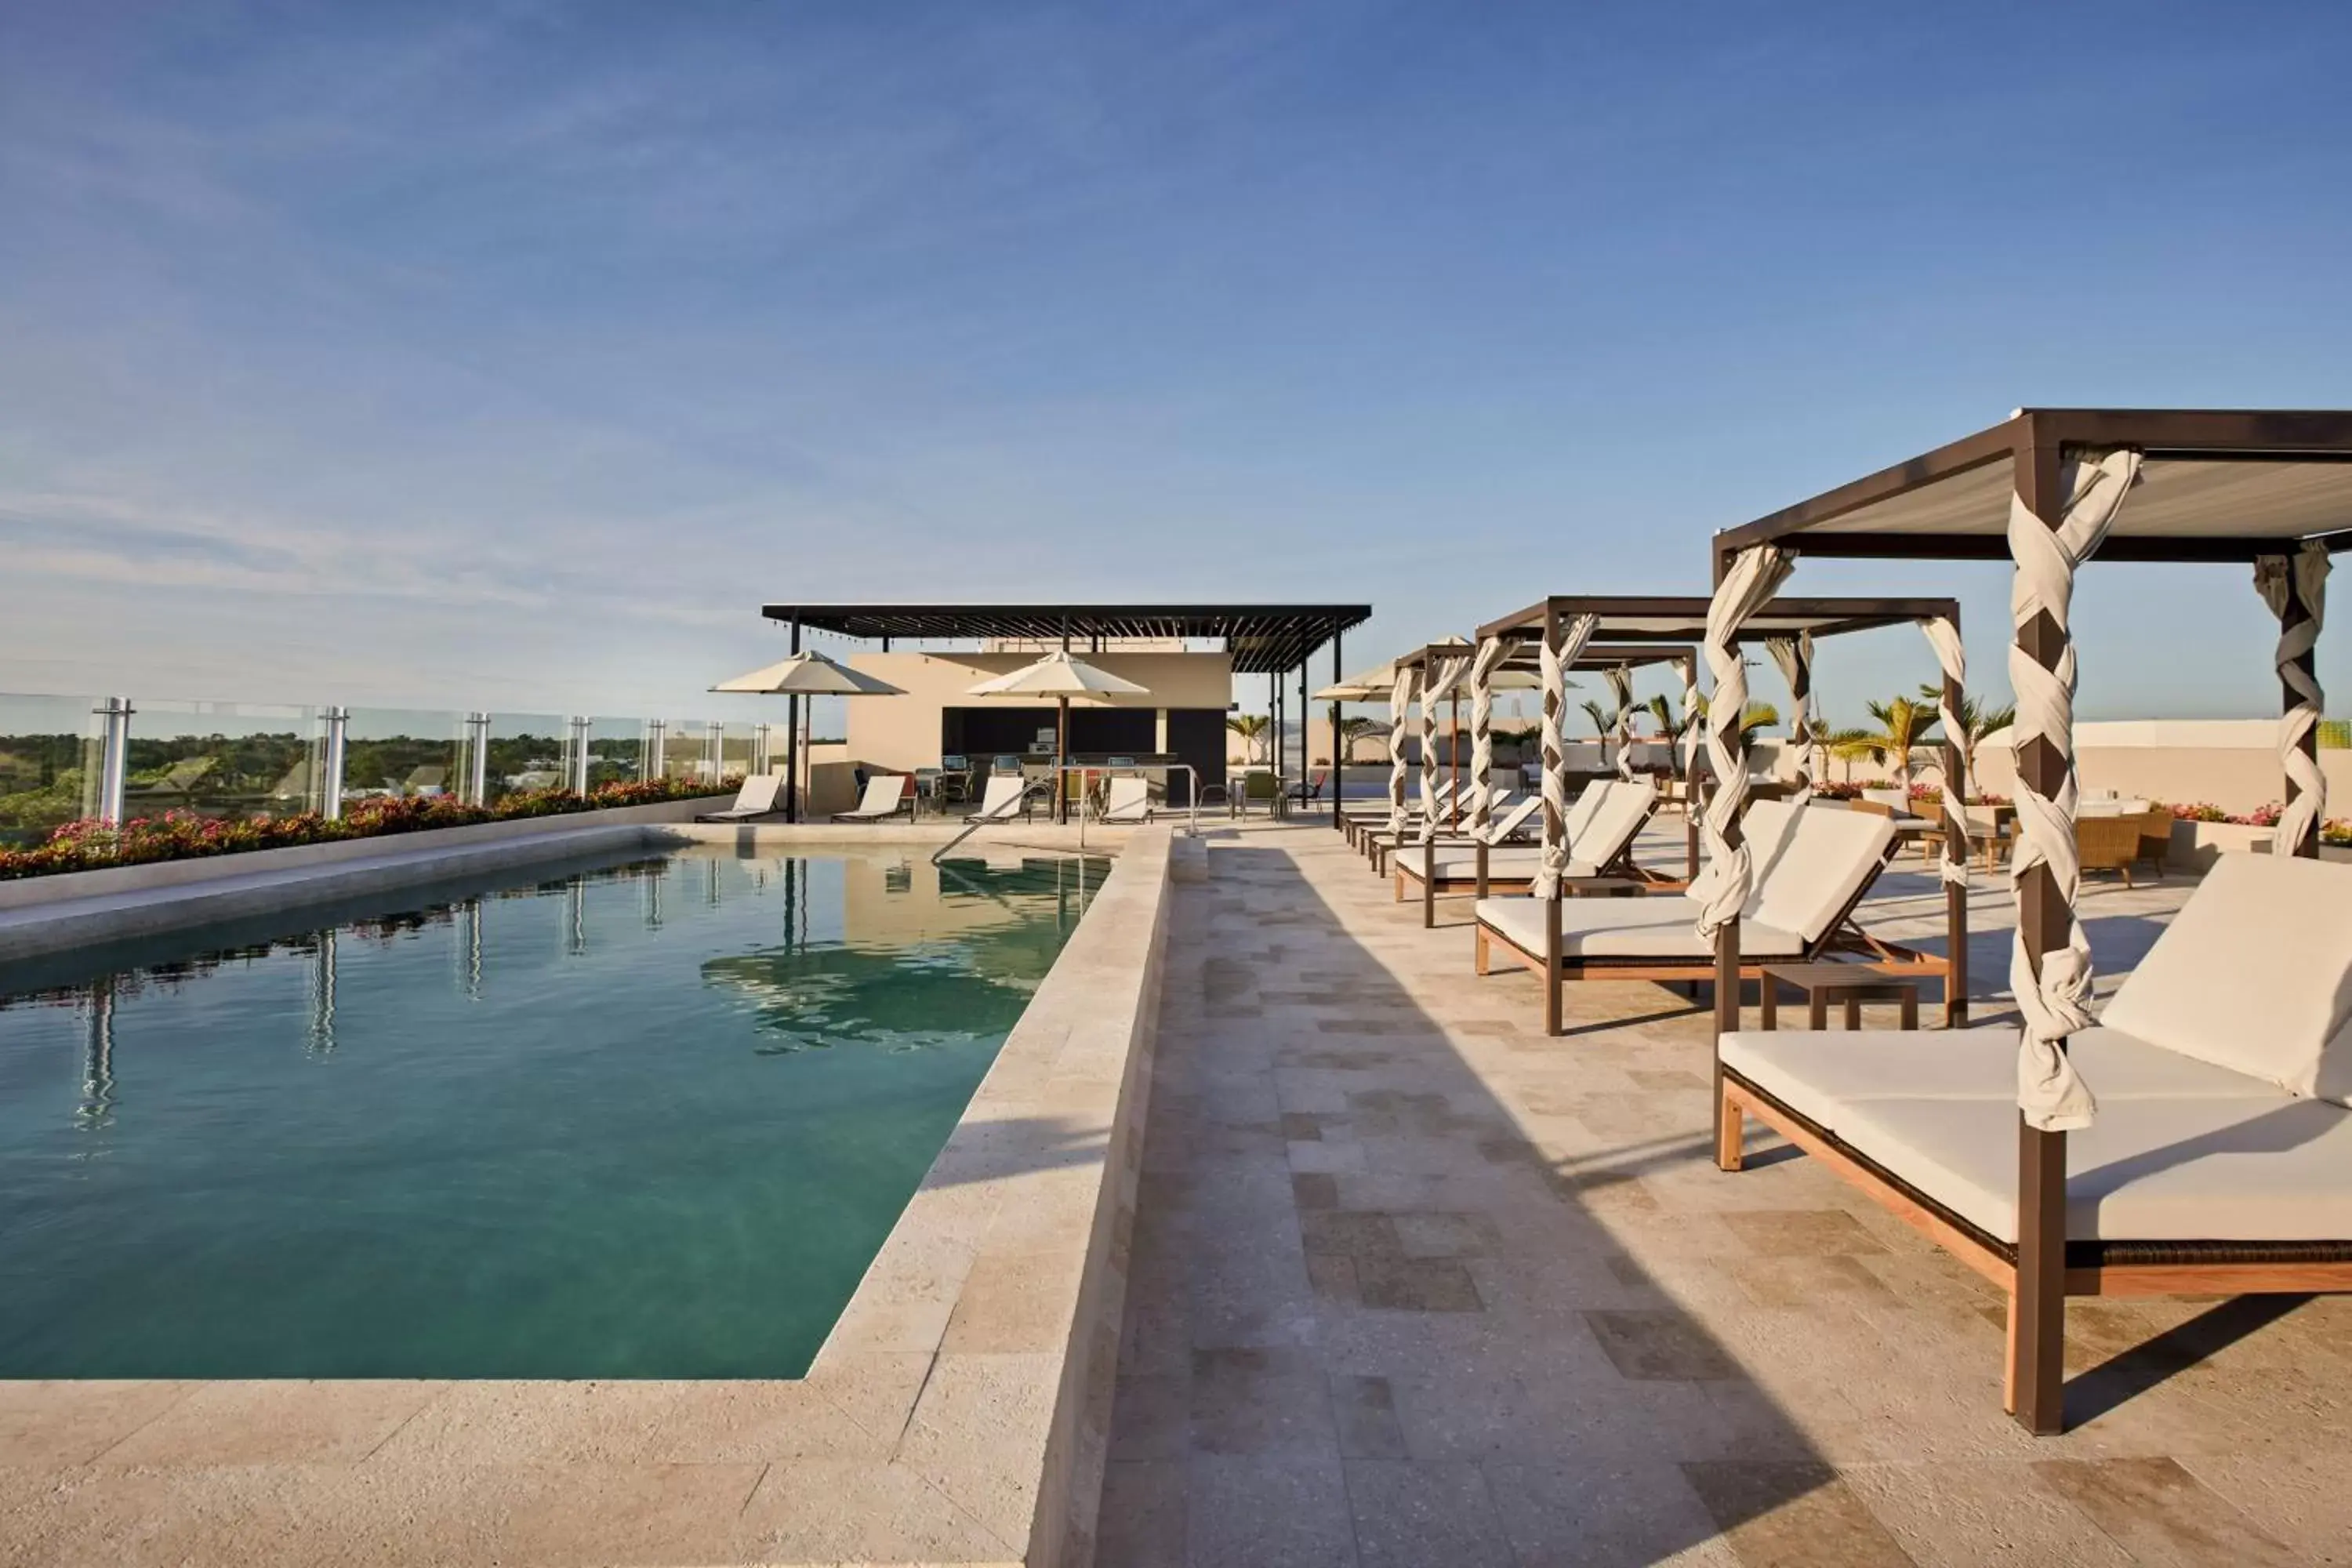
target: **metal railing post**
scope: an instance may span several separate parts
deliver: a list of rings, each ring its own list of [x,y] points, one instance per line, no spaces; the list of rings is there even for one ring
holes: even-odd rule
[[[714,784],[723,775],[722,723],[715,721],[705,721],[706,741],[705,757],[708,772],[708,781]]]
[[[479,805],[487,804],[488,745],[490,716],[484,712],[468,713],[466,721],[467,735],[467,768],[465,786],[466,804]]]
[[[764,722],[755,725],[752,771],[754,774],[765,774],[772,770],[772,725]]]
[[[649,782],[662,777],[666,770],[665,745],[665,721],[656,719],[646,721],[644,765],[641,773],[641,781]]]
[[[331,706],[324,710],[325,731],[320,766],[320,812],[329,821],[341,817],[349,710],[340,706]]]
[[[592,722],[587,716],[574,716],[569,720],[572,742],[568,784],[572,793],[583,795],[588,793],[589,763],[588,747]]]
[[[92,710],[104,720],[96,814],[107,826],[117,826],[121,822],[124,805],[129,721],[134,710],[128,699],[107,698],[104,706]]]

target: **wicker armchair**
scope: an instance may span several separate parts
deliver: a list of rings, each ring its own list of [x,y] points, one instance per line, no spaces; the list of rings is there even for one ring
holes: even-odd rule
[[[2134,866],[2145,862],[2160,877],[2170,841],[2171,814],[2168,807],[2152,806],[2145,811],[2124,815],[2083,817],[2076,822],[2078,851],[2084,871],[2112,870],[2120,873],[2126,887],[2134,886]]]

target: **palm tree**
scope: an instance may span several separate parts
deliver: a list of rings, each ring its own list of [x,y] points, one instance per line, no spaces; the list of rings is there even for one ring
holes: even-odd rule
[[[1342,759],[1349,763],[1355,762],[1357,745],[1365,737],[1387,727],[1368,717],[1358,716],[1342,720],[1339,729]]]
[[[1585,700],[1580,702],[1580,709],[1592,720],[1598,735],[1604,740],[1612,734],[1617,722],[1618,715],[1614,710],[1603,708],[1597,700]]]
[[[1662,737],[1672,742],[1680,742],[1698,714],[1679,714],[1673,701],[1664,692],[1652,695],[1643,706],[1657,723]]]
[[[1780,722],[1780,716],[1776,706],[1769,702],[1750,701],[1744,710],[1739,729],[1743,746],[1752,742],[1759,733]],[[1697,698],[1696,713],[1698,719],[1705,720],[1708,711],[1707,699],[1703,694]]]
[[[1957,708],[1962,731],[1959,741],[1965,772],[1969,779],[1975,779],[1978,751],[1984,738],[2013,725],[2016,714],[2014,706],[1993,708],[1981,704],[1974,698],[1964,695]],[[1936,683],[1923,683],[1919,689],[1922,699],[1931,706],[1940,702],[1941,686]]]
[[[1243,739],[1245,745],[1244,761],[1253,762],[1259,760],[1257,752],[1260,741],[1270,732],[1270,716],[1262,714],[1235,714],[1228,717],[1225,722],[1228,731]]]
[[[1927,740],[1939,721],[1936,709],[1898,695],[1883,703],[1870,702],[1867,710],[1881,728],[1877,731],[1846,730],[1835,732],[1829,744],[1833,753],[1846,757],[1866,755],[1892,770],[1894,785],[1908,795],[1911,781],[1911,752]]]

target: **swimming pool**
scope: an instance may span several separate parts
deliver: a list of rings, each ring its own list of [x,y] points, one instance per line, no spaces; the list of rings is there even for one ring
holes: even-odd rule
[[[0,966],[0,1377],[792,1377],[803,1372],[1108,868],[1074,858],[933,866],[893,855],[783,858],[699,851],[651,858],[446,887],[267,928],[223,927],[178,942]]]

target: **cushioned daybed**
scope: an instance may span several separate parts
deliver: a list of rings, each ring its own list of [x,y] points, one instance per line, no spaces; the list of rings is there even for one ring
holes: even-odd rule
[[[1851,919],[1896,846],[1892,820],[1816,803],[1758,802],[1742,818],[1757,867],[1753,888],[1740,912],[1741,976],[1758,978],[1763,961],[1811,961],[1842,950],[1948,975],[1945,960],[1867,937]],[[1696,928],[1703,903],[1688,892],[1629,899],[1546,900],[1532,896],[1487,898],[1475,904],[1475,968],[1487,974],[1496,949],[1539,974],[1548,974],[1546,1032],[1559,1033],[1562,982],[1589,979],[1640,979],[1662,982],[1714,982],[1717,945]]]
[[[2064,1203],[2064,1289],[2070,1296],[2352,1289],[2352,869],[2311,859],[2225,855],[2108,1005],[2098,1026],[2072,1036],[2067,1055],[2099,1101],[2095,1121],[2068,1137]],[[1921,1033],[1728,1032],[1718,1038],[1718,1163],[1739,1169],[1746,1117],[1756,1117],[1820,1158],[2009,1292],[2015,1345],[2020,1193],[2017,1035],[2002,1029]]]

